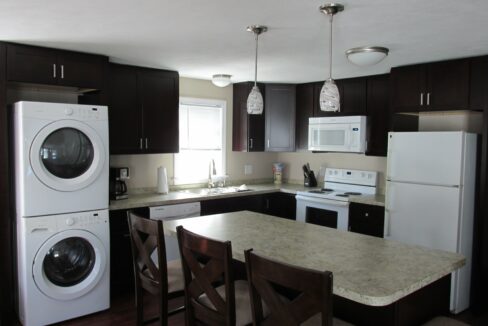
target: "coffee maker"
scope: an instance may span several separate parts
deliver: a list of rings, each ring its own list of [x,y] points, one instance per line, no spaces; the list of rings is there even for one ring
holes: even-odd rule
[[[109,185],[110,199],[113,200],[125,199],[128,198],[127,190],[127,186],[125,180],[129,179],[130,175],[129,167],[110,167],[109,181]]]

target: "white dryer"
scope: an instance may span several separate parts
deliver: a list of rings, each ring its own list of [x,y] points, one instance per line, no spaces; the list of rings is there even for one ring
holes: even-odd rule
[[[108,208],[109,202],[108,186],[109,176],[108,108],[103,106],[33,102],[15,102],[14,109],[15,175],[17,216],[28,217],[104,209]]]
[[[18,312],[21,323],[25,326],[44,325],[62,321],[103,310],[108,309],[110,304],[110,286],[109,276],[110,272],[109,229],[108,210],[96,211],[17,219],[17,242],[19,298]]]

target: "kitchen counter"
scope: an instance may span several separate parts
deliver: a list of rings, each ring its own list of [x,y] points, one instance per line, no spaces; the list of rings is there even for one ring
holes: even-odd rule
[[[128,199],[120,200],[114,200],[110,201],[109,210],[115,210],[130,209],[134,208],[167,205],[191,202],[233,197],[242,196],[256,195],[277,192],[282,192],[292,194],[296,194],[297,191],[305,191],[314,189],[295,184],[253,184],[248,186],[251,191],[237,192],[231,192],[215,194],[198,194],[182,190],[176,191],[170,191],[167,195],[163,195],[155,193],[136,194],[130,195]],[[360,203],[380,206],[384,206],[384,195],[362,195],[360,196],[350,196],[351,202],[356,202]]]
[[[402,244],[397,242],[290,220],[276,218],[268,215],[245,211],[221,214],[164,222],[165,232],[174,235],[178,224],[192,231],[215,239],[232,241],[233,258],[244,262],[244,250],[252,248],[258,253],[284,262],[321,271],[326,270],[332,271],[334,276],[333,294],[369,306],[386,306],[448,275],[465,263],[464,257],[458,254]]]

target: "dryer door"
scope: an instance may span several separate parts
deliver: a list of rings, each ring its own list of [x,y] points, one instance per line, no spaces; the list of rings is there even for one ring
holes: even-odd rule
[[[98,284],[104,273],[108,262],[106,251],[101,241],[93,234],[84,230],[66,230],[54,235],[45,242],[38,251],[34,259],[33,266],[33,276],[36,286],[47,296],[59,300],[68,300],[80,297],[92,290]]]
[[[101,139],[93,128],[81,122],[74,120],[60,120],[52,123],[46,126],[37,134],[32,143],[30,150],[30,162],[33,170],[38,179],[47,186],[55,190],[62,191],[74,191],[79,190],[89,185],[94,182],[102,171],[106,157],[106,153],[105,148]]]

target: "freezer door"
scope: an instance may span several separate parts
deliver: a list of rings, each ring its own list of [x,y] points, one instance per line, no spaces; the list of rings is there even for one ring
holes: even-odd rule
[[[385,237],[390,239],[399,241],[407,244],[418,245],[436,249],[454,252],[458,252],[458,228],[460,209],[460,189],[453,187],[446,187],[401,183],[387,182],[386,197],[386,216]]]
[[[464,136],[464,132],[391,132],[388,137],[387,172],[387,180],[447,186],[460,185],[461,181],[463,142]]]

